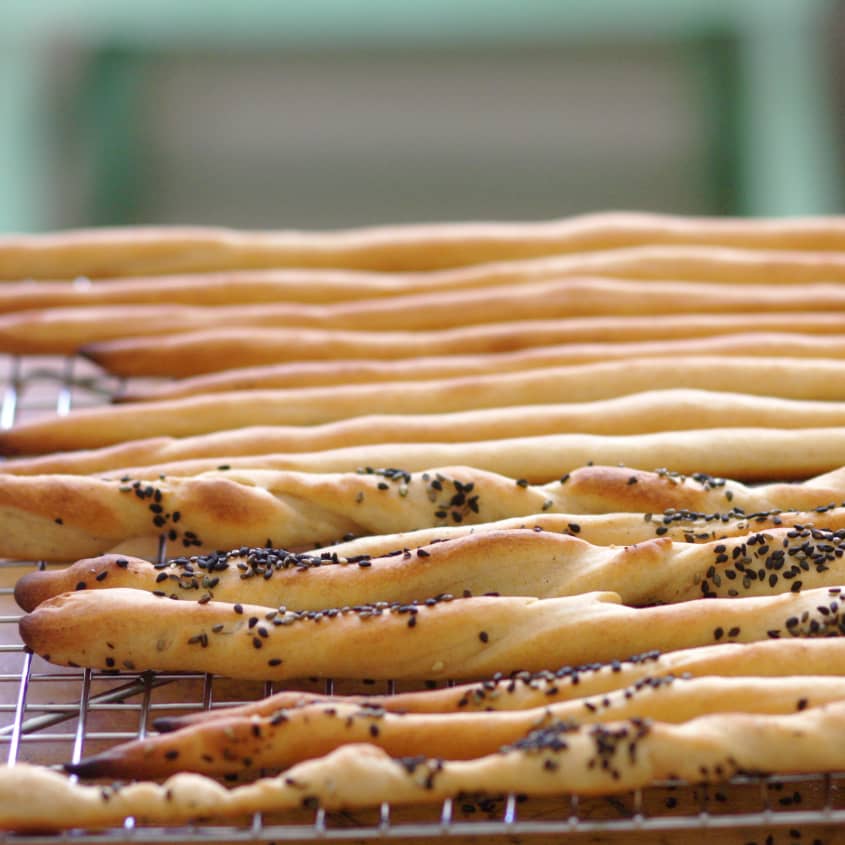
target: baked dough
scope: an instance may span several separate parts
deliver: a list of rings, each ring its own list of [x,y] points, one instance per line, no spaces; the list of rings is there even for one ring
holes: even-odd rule
[[[568,534],[522,529],[486,531],[382,557],[325,558],[318,552],[294,554],[278,549],[255,548],[192,558],[178,557],[166,565],[112,555],[79,561],[65,569],[31,572],[18,581],[14,595],[20,607],[29,611],[48,598],[76,589],[130,587],[184,598],[237,602],[301,611],[378,602],[411,602],[416,598],[451,593],[457,595],[499,594],[513,596],[560,597],[602,590],[614,591],[626,605],[638,606],[686,601],[697,598],[771,595],[793,589],[845,584],[845,532],[806,527],[770,529],[708,543],[690,544],[659,537],[626,547],[596,546]]]
[[[845,335],[812,335],[760,333],[730,334],[684,340],[666,340],[580,344],[576,343],[528,348],[510,352],[475,355],[426,355],[387,361],[345,357],[341,360],[302,361],[253,367],[238,367],[157,385],[141,392],[120,395],[118,401],[146,401],[236,390],[276,389],[411,380],[427,380],[505,372],[643,357],[668,357],[700,355],[762,357],[823,358],[837,359],[845,357]]]
[[[377,414],[427,415],[486,408],[585,402],[652,390],[678,388],[734,392],[794,399],[844,401],[845,397],[845,362],[819,359],[706,357],[648,358],[420,382],[398,382],[259,391],[237,391],[123,406],[99,407],[74,411],[65,417],[47,416],[23,423],[0,434],[0,453],[8,455],[97,447],[156,435],[185,436],[255,425],[313,425],[359,416]],[[616,459],[635,464],[635,458],[622,457]]]
[[[621,659],[651,649],[674,650],[725,641],[748,642],[791,636],[840,636],[844,626],[839,587],[748,598],[704,599],[641,609],[626,607],[612,591],[561,598],[499,597],[421,597],[416,604],[370,604],[300,613],[263,606],[177,600],[135,589],[79,590],[46,600],[20,621],[20,636],[28,648],[53,663],[107,669],[205,672],[249,680],[282,680],[292,678],[479,679],[497,672],[536,671],[563,664]]]
[[[718,313],[818,311],[845,311],[845,285],[824,284],[762,288],[758,285],[730,285],[578,278],[474,290],[449,290],[317,305],[289,302],[223,306],[194,306],[170,304],[66,307],[0,314],[0,347],[5,352],[63,354],[94,344],[90,353],[99,363],[107,360],[97,351],[127,335],[147,337],[146,346],[155,345],[157,337],[192,332],[214,333],[217,329],[239,327],[243,336],[256,327],[404,331],[433,330],[466,325],[581,316],[632,316],[674,313]]]
[[[270,267],[343,267],[384,271],[433,269],[500,260],[618,248],[638,244],[697,244],[773,250],[804,249],[836,252],[845,248],[842,222],[829,217],[803,218],[789,221],[698,218],[627,212],[588,215],[546,222],[516,223],[456,223],[374,227],[327,232],[283,231],[245,231],[206,227],[134,227],[93,229],[34,235],[11,235],[0,238],[0,278],[57,278],[80,275],[99,276],[140,275]]]
[[[659,537],[686,543],[701,543],[777,527],[801,525],[837,530],[845,528],[845,508],[826,508],[811,511],[771,510],[749,514],[707,514],[671,508],[665,513],[644,513],[570,514],[542,513],[521,517],[513,517],[489,523],[442,526],[392,534],[364,536],[322,547],[318,550],[321,554],[347,557],[359,555],[381,556],[400,549],[415,549],[429,544],[490,530],[530,529],[573,534],[572,524],[578,525],[577,537],[596,545],[628,545]]]
[[[385,414],[353,418],[316,426],[251,426],[182,438],[162,437],[126,442],[101,448],[15,459],[0,464],[0,472],[24,475],[44,473],[93,474],[130,466],[152,466],[196,459],[250,456],[317,451],[349,446],[409,442],[457,443],[574,432],[598,435],[623,435],[674,430],[718,428],[729,418],[732,426],[794,428],[845,426],[845,402],[820,402],[707,391],[677,389],[634,394],[595,402],[522,406],[417,416]]]
[[[629,686],[642,686],[649,678],[676,677],[787,677],[791,675],[845,675],[845,641],[839,638],[817,639],[798,638],[759,641],[754,643],[724,643],[664,653],[651,651],[622,660],[550,669],[536,673],[522,672],[490,678],[479,683],[388,695],[340,696],[285,690],[252,702],[200,711],[182,716],[163,716],[154,720],[154,727],[161,733],[220,718],[262,716],[271,716],[278,711],[317,703],[328,704],[342,702],[402,713],[431,713],[507,711],[540,708],[557,702],[605,694]]]
[[[105,477],[153,478],[163,474],[187,477],[227,466],[233,469],[257,468],[318,473],[348,472],[364,466],[393,467],[400,463],[409,471],[463,461],[480,469],[522,478],[532,483],[543,483],[588,463],[663,467],[675,472],[733,476],[744,481],[757,481],[775,478],[800,479],[845,465],[845,427],[796,429],[736,428],[673,431],[624,436],[566,434],[465,443],[389,444],[351,447],[316,452],[208,458],[124,468],[103,473]]]
[[[550,704],[533,709],[492,713],[406,714],[387,712],[377,706],[337,702],[324,702],[276,712],[267,716],[233,716],[213,719],[173,732],[123,743],[66,768],[70,772],[86,778],[161,778],[183,770],[213,775],[239,774],[265,768],[286,768],[307,759],[318,757],[348,743],[368,742],[383,749],[393,758],[423,755],[452,760],[467,760],[490,754],[530,733],[556,724],[583,725],[632,719],[677,723],[716,713],[784,714],[845,700],[845,677],[815,676],[764,678],[729,678],[709,677],[686,679],[667,676],[643,679],[635,685],[597,696]]]
[[[6,829],[34,830],[117,825],[130,815],[140,824],[168,824],[214,818],[241,818],[255,812],[276,812],[305,806],[336,810],[376,806],[385,801],[395,806],[432,803],[463,794],[588,795],[620,793],[676,777],[694,783],[717,783],[743,772],[798,773],[833,772],[845,769],[845,754],[841,743],[830,740],[845,731],[845,704],[838,703],[786,715],[766,715],[734,713],[705,716],[677,725],[634,720],[573,728],[565,724],[535,731],[497,753],[468,761],[445,761],[430,758],[394,759],[370,744],[348,744],[326,756],[298,764],[280,775],[229,790],[207,777],[183,772],[160,784],[145,782],[109,787],[80,785],[53,771],[24,764],[0,770],[0,826]]]
[[[795,332],[807,335],[841,334],[843,327],[842,317],[836,313],[799,312],[788,314],[768,313],[715,315],[711,314],[686,314],[646,317],[607,317],[520,321],[482,325],[463,326],[428,332],[375,332],[310,329],[256,329],[253,343],[251,338],[238,346],[237,354],[254,365],[150,385],[130,385],[113,401],[136,401],[239,389],[281,386],[289,378],[288,365],[293,363],[312,370],[323,361],[341,362],[356,359],[386,361],[434,355],[442,357],[499,353],[567,343],[621,342],[711,337],[724,334],[755,332]],[[238,337],[240,333],[221,330],[220,337],[224,344]]]
[[[401,470],[335,474],[235,470],[212,472],[191,478],[169,477],[152,481],[109,480],[67,475],[0,476],[0,557],[29,560],[74,560],[103,553],[127,539],[165,537],[187,553],[249,545],[298,549],[331,543],[346,535],[387,534],[424,527],[478,523],[541,512],[564,513],[660,513],[669,508],[705,514],[740,515],[786,509],[827,508],[845,498],[845,468],[800,484],[773,484],[750,488],[736,482],[701,476],[693,478],[614,467],[586,466],[542,487],[469,467],[448,467],[411,474]]]

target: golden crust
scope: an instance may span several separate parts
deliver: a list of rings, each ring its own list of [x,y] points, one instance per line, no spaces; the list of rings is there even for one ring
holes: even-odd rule
[[[327,474],[261,470],[235,470],[211,472],[194,477],[131,481],[97,479],[86,476],[0,476],[0,556],[20,559],[69,560],[101,554],[129,539],[167,537],[186,551],[236,548],[242,544],[296,549],[329,543],[347,534],[387,534],[441,525],[481,523],[544,512],[557,513],[661,513],[669,508],[700,513],[730,513],[735,507],[751,513],[776,509],[810,510],[843,500],[843,469],[801,484],[773,484],[750,488],[733,481],[686,478],[619,467],[589,466],[575,470],[560,480],[541,487],[470,467],[446,467],[415,473],[385,471]]]
[[[212,458],[219,464],[221,458],[307,452],[354,446],[390,443],[459,443],[575,432],[597,435],[624,435],[721,427],[728,418],[733,427],[771,427],[782,429],[845,426],[845,402],[819,402],[719,392],[677,389],[642,393],[583,403],[508,407],[416,416],[389,414],[358,417],[315,426],[252,426],[181,438],[161,437],[125,442],[104,448],[8,460],[0,466],[0,472],[22,475],[50,473],[91,474],[133,466],[154,466],[195,459]]]
[[[773,250],[775,256],[787,249],[839,252],[845,247],[845,238],[837,219],[805,217],[789,221],[695,218],[628,212],[587,215],[549,222],[437,224],[374,227],[323,233],[296,231],[244,231],[205,227],[128,227],[33,235],[13,235],[0,238],[0,278],[57,278],[82,275],[96,277],[272,267],[340,267],[386,271],[433,269],[494,261],[618,248],[641,244],[674,245],[685,244]]]
[[[162,785],[146,782],[111,787],[83,786],[49,770],[24,764],[0,770],[0,824],[5,829],[32,830],[69,827],[102,827],[119,824],[129,815],[141,824],[166,824],[215,818],[239,818],[255,812],[276,812],[303,806],[339,810],[373,806],[433,803],[462,794],[591,795],[620,793],[672,778],[695,783],[717,783],[743,772],[800,773],[841,771],[845,766],[841,743],[830,741],[845,729],[845,704],[835,703],[787,715],[726,713],[704,716],[678,725],[633,720],[568,729],[564,726],[534,732],[498,753],[467,761],[445,761],[429,758],[394,760],[383,751],[369,744],[349,744],[326,756],[299,764],[283,774],[229,790],[204,776],[183,773],[170,778]],[[38,803],[28,800],[35,793],[43,797]]]
[[[567,343],[593,343],[690,339],[751,332],[798,333],[805,335],[839,335],[843,329],[842,317],[836,313],[798,312],[788,314],[756,313],[752,314],[687,314],[640,317],[609,317],[522,321],[464,326],[427,332],[378,332],[308,329],[256,329],[254,342],[239,342],[237,333],[218,332],[220,342],[225,346],[229,339],[239,344],[236,353],[251,364],[152,386],[131,386],[114,401],[142,401],[232,390],[281,387],[289,382],[292,363],[315,376],[324,360],[337,364],[356,359],[385,362],[433,355],[443,358],[459,355],[488,355]],[[129,360],[121,358],[118,367],[126,366]]]
[[[382,557],[324,558],[317,552],[294,555],[281,550],[252,549],[247,552],[217,553],[205,559],[175,558],[167,567],[112,555],[79,561],[66,569],[31,572],[18,581],[14,595],[21,608],[29,611],[48,598],[77,589],[125,587],[161,592],[184,599],[210,599],[303,610],[381,602],[410,602],[417,598],[450,593],[456,595],[496,593],[511,596],[559,597],[603,590],[616,592],[623,603],[634,606],[687,601],[698,598],[772,595],[797,586],[804,589],[845,583],[845,532],[803,527],[770,529],[708,543],[674,543],[664,536],[626,547],[596,546],[570,535],[519,529],[481,532]]]
[[[166,435],[181,437],[254,425],[313,425],[371,414],[429,415],[477,409],[595,401],[649,390],[677,388],[746,393],[752,395],[811,400],[845,401],[845,362],[820,359],[806,359],[702,356],[674,358],[646,358],[429,381],[342,385],[282,390],[237,391],[154,402],[78,410],[64,417],[45,417],[29,421],[0,434],[0,453],[8,455],[98,447],[131,440]],[[622,458],[627,463],[635,463],[634,458]]]
[[[152,355],[162,336],[202,332],[209,336],[224,328],[232,335],[248,336],[255,327],[329,329],[372,331],[428,331],[466,325],[581,316],[633,316],[675,313],[725,313],[819,311],[845,311],[845,290],[842,285],[820,284],[763,288],[759,285],[721,285],[650,281],[579,278],[479,289],[439,291],[323,304],[289,302],[220,306],[194,306],[173,304],[84,306],[21,311],[0,315],[0,348],[7,352],[64,354],[82,348],[102,365],[109,365],[108,349],[125,347],[122,337],[132,334],[136,356]],[[202,372],[200,360],[191,362],[195,372]],[[174,375],[190,373],[183,369],[161,374]],[[206,352],[213,355],[214,345],[209,342]]]
[[[549,666],[614,660],[651,649],[676,650],[724,641],[751,642],[782,636],[840,636],[839,587],[748,598],[704,599],[640,609],[623,606],[616,594],[607,592],[546,599],[511,597],[432,598],[419,604],[361,605],[305,614],[261,606],[175,600],[134,589],[116,588],[107,590],[82,590],[50,598],[20,620],[20,633],[25,645],[52,663],[110,669],[206,672],[253,680],[281,680],[290,678],[473,679],[520,670],[539,671]]]
[[[168,732],[193,724],[220,718],[262,716],[271,716],[280,710],[320,703],[324,705],[341,702],[380,708],[388,712],[415,713],[482,712],[540,708],[556,702],[600,695],[629,686],[642,684],[646,678],[674,677],[787,677],[791,675],[845,675],[845,641],[839,638],[819,639],[798,638],[759,641],[754,643],[726,643],[664,653],[652,651],[617,661],[551,668],[537,673],[521,672],[476,683],[389,695],[351,696],[330,696],[293,690],[285,690],[253,702],[201,711],[182,716],[167,716],[156,719],[154,725],[161,732]]]

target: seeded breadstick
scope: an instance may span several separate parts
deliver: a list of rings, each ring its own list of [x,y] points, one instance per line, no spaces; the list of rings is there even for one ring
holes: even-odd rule
[[[725,641],[750,642],[771,638],[840,636],[845,625],[840,607],[840,587],[749,598],[704,599],[641,609],[626,607],[612,591],[559,598],[437,596],[410,603],[377,603],[301,612],[255,605],[175,600],[136,589],[80,590],[48,599],[20,620],[21,640],[36,653],[52,663],[102,669],[208,672],[248,680],[282,680],[292,678],[479,679],[497,672],[538,671],[552,665],[621,659],[632,653],[651,649],[674,650]]]
[[[317,426],[254,426],[183,438],[151,438],[95,449],[8,460],[0,465],[0,472],[19,474],[58,473],[79,474],[101,473],[127,466],[153,466],[194,459],[215,458],[214,467],[222,458],[316,451],[346,446],[409,442],[457,443],[572,432],[622,435],[673,430],[719,428],[728,417],[732,426],[794,428],[845,426],[845,403],[802,401],[738,394],[678,389],[643,393],[592,402],[490,409],[421,416],[378,415],[355,418]]]
[[[590,317],[555,320],[536,320],[465,326],[428,332],[375,332],[310,329],[255,329],[255,343],[249,339],[237,347],[237,355],[253,364],[150,386],[130,386],[113,401],[137,401],[240,389],[279,387],[287,383],[290,363],[312,369],[322,361],[341,362],[356,359],[383,361],[436,355],[442,358],[457,355],[486,354],[568,343],[643,341],[711,337],[726,334],[757,332],[801,333],[807,335],[842,334],[844,321],[838,313],[796,312],[788,314],[768,313],[714,315],[710,314],[687,314],[641,317]],[[224,345],[243,335],[221,329],[218,336]]]
[[[160,778],[182,771],[221,775],[254,771],[261,768],[283,768],[327,753],[347,743],[370,742],[396,758],[423,754],[451,760],[476,758],[494,752],[502,745],[518,741],[533,730],[568,722],[573,726],[636,718],[676,723],[715,713],[784,714],[845,700],[845,678],[817,676],[766,678],[705,678],[683,679],[670,676],[647,678],[631,686],[591,698],[581,698],[531,709],[490,713],[410,714],[390,713],[377,706],[338,702],[313,704],[264,716],[218,718],[159,736],[130,741],[65,768],[85,778]]]
[[[324,704],[345,703],[402,713],[433,713],[523,710],[544,707],[552,703],[605,694],[629,686],[642,686],[647,680],[666,676],[701,677],[709,676],[786,678],[791,675],[845,675],[845,641],[839,638],[815,639],[796,638],[743,644],[727,643],[665,653],[651,651],[622,660],[567,667],[535,673],[520,672],[504,676],[498,675],[479,683],[391,695],[353,696],[336,696],[288,690],[251,702],[199,711],[184,716],[163,716],[153,722],[157,731],[166,732],[220,718],[270,716],[282,710],[318,703]]]
[[[492,755],[467,761],[447,761],[424,757],[394,759],[370,744],[348,744],[324,757],[300,763],[283,774],[229,790],[205,776],[184,773],[173,776],[163,784],[147,783],[83,786],[51,770],[25,764],[0,770],[0,826],[6,829],[31,830],[118,825],[129,815],[141,824],[165,824],[212,818],[241,817],[256,812],[276,812],[304,806],[336,810],[370,806],[433,803],[467,794],[582,795],[613,794],[647,786],[653,782],[677,778],[693,783],[717,783],[744,772],[801,773],[841,771],[845,766],[845,753],[840,742],[831,741],[845,731],[845,704],[835,703],[787,715],[726,713],[704,716],[679,725],[635,719],[580,727],[559,723],[538,729]]]
[[[431,330],[464,325],[559,317],[680,313],[770,311],[845,311],[845,288],[841,285],[824,284],[762,288],[758,285],[718,285],[688,283],[578,278],[474,290],[449,290],[318,305],[298,303],[273,303],[223,306],[135,305],[94,306],[23,311],[0,315],[0,348],[7,352],[63,354],[94,343],[91,355],[101,361],[97,345],[130,335],[147,337],[147,348],[156,345],[157,336],[240,327],[243,336],[256,326],[284,328],[301,327],[356,330]],[[193,371],[182,370],[172,374],[187,374]]]
[[[66,569],[29,573],[16,583],[15,598],[22,609],[31,610],[47,598],[76,589],[131,587],[185,599],[212,600],[279,606],[298,611],[377,602],[409,602],[418,597],[450,593],[462,595],[494,593],[513,596],[559,597],[600,590],[616,592],[624,603],[634,606],[685,601],[701,597],[756,596],[845,583],[845,532],[799,526],[767,530],[702,544],[674,543],[664,536],[621,548],[592,545],[574,536],[523,529],[483,532],[381,557],[325,558],[318,553],[290,553],[282,549],[257,548],[218,552],[197,558],[179,557],[169,563],[153,564],[140,559],[109,556],[79,561]]]
[[[363,466],[394,467],[400,462],[410,471],[462,461],[484,470],[522,478],[531,483],[542,483],[588,463],[665,467],[675,472],[727,475],[749,482],[776,478],[799,479],[845,465],[845,427],[794,429],[741,428],[701,429],[622,436],[567,434],[463,443],[407,443],[359,446],[314,452],[204,458],[116,469],[103,473],[104,477],[152,478],[161,475],[192,476],[220,468],[283,470],[318,473],[353,471]]]
[[[619,467],[593,466],[578,469],[547,485],[537,486],[470,467],[449,467],[414,473],[396,469],[368,473],[322,474],[252,470],[211,472],[196,477],[149,480],[108,480],[66,475],[0,476],[0,557],[34,560],[78,559],[103,553],[128,539],[163,536],[189,552],[262,545],[294,549],[332,542],[345,535],[386,534],[440,525],[482,523],[541,512],[568,513],[662,512],[667,509],[740,515],[780,509],[830,508],[845,498],[845,468],[800,484],[771,484],[752,488],[703,475],[686,478],[667,472],[653,473]]]
[[[408,380],[433,380],[477,374],[512,372],[536,368],[579,364],[642,357],[711,355],[735,356],[813,358],[845,358],[845,335],[819,335],[751,333],[726,335],[682,340],[580,343],[528,348],[510,352],[475,355],[430,355],[386,361],[348,358],[330,361],[303,361],[259,367],[240,367],[154,386],[140,393],[130,393],[118,397],[118,401],[145,401],[235,390],[277,389]]]
[[[591,401],[661,388],[701,389],[810,400],[845,400],[845,362],[816,359],[717,357],[647,358],[420,382],[399,382],[260,391],[240,391],[124,406],[110,406],[76,411],[64,417],[49,416],[26,422],[0,434],[0,454],[29,454],[98,447],[136,439],[165,435],[181,437],[254,425],[315,425],[356,416],[376,414],[428,415],[475,409]]]
[[[318,551],[321,555],[347,557],[361,555],[376,557],[400,550],[411,549],[490,530],[533,529],[576,535],[594,545],[628,545],[659,537],[667,537],[678,542],[693,543],[707,542],[776,527],[811,526],[833,530],[845,529],[845,508],[824,508],[812,511],[769,510],[761,513],[706,513],[671,508],[661,513],[619,513],[595,515],[543,513],[522,517],[516,517],[483,524],[463,524],[420,529],[416,531],[360,537],[321,547]]]
[[[245,231],[206,227],[134,227],[93,229],[34,235],[13,235],[0,238],[0,278],[59,278],[68,276],[155,275],[170,272],[196,272],[231,269],[291,267],[341,267],[378,270],[415,270],[468,265],[489,261],[609,249],[641,244],[697,244],[759,249],[804,249],[836,252],[845,248],[845,234],[840,221],[829,217],[809,217],[790,220],[757,220],[694,218],[618,211],[544,222],[454,223],[373,227],[326,232],[284,231]]]

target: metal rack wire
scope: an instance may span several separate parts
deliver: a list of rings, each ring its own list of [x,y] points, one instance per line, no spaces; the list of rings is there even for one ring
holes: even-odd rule
[[[641,841],[687,841],[692,831],[698,840],[753,842],[827,843],[845,821],[845,773],[829,775],[738,778],[722,787],[694,787],[678,783],[664,783],[613,798],[592,799],[564,796],[554,800],[531,800],[512,794],[496,799],[455,799],[427,809],[406,810],[384,804],[370,813],[328,813],[318,808],[280,819],[258,814],[238,825],[192,825],[173,828],[138,826],[129,818],[122,827],[98,832],[75,831],[61,835],[0,835],[0,840],[18,843],[207,842],[255,842],[401,840],[470,837],[494,841],[557,841],[578,835]],[[18,612],[12,594],[15,579],[39,563],[4,561],[0,563],[0,753],[11,766],[23,760],[50,765],[73,761],[117,742],[144,736],[156,715],[188,712],[260,697],[280,688],[269,684],[247,684],[201,674],[116,673],[55,667],[24,651],[17,633]],[[6,359],[0,398],[0,429],[36,413],[67,414],[72,407],[99,404],[125,386],[80,359]],[[330,695],[346,690],[328,679],[309,685]],[[356,691],[396,692],[396,684],[390,682],[376,690],[362,683]]]

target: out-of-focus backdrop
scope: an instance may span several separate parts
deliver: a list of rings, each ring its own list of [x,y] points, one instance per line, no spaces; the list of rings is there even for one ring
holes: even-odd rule
[[[431,0],[413,3],[373,0],[1,0],[0,16],[0,231],[31,231],[102,224],[191,222],[253,227],[328,227],[417,220],[532,219],[614,207],[723,215],[832,213],[843,209],[843,5],[833,0]]]

